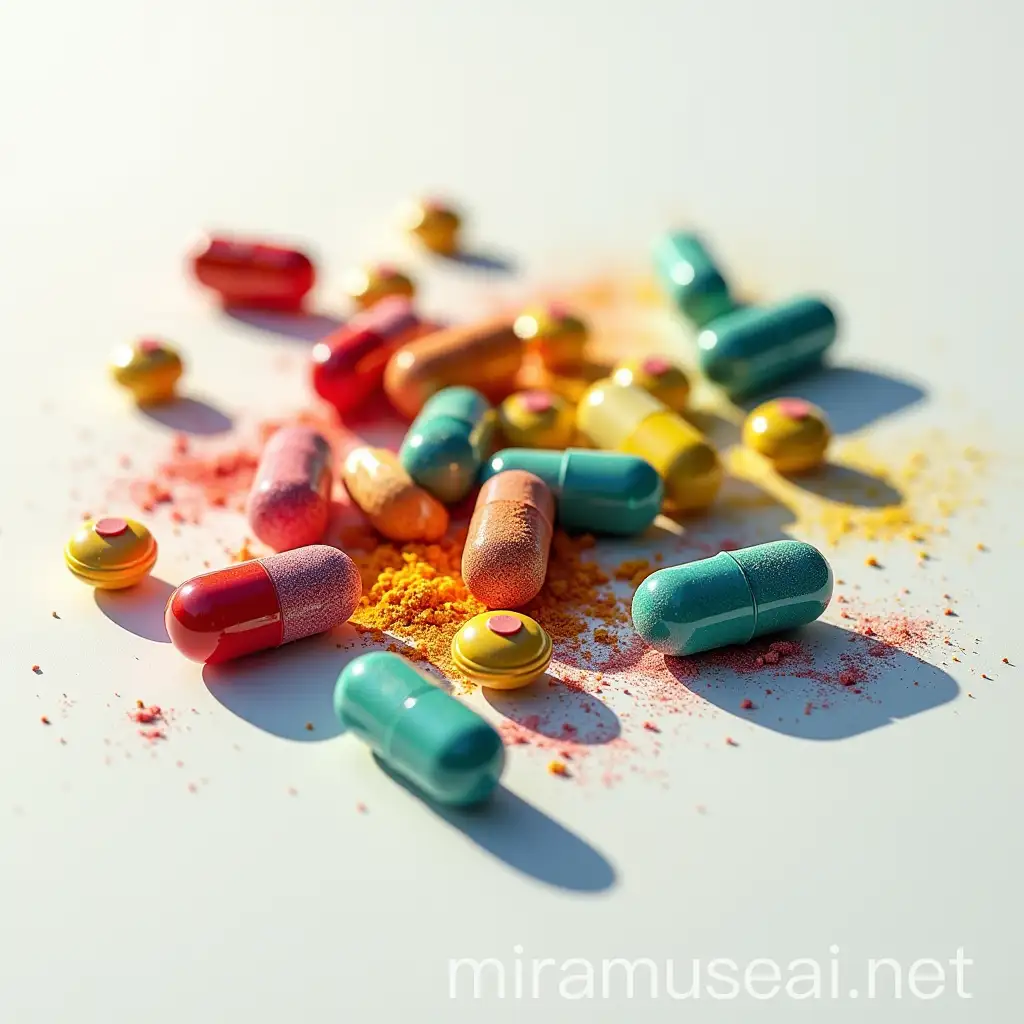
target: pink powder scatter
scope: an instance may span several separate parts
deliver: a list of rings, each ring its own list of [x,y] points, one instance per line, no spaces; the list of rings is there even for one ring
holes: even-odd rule
[[[163,718],[162,710],[158,705],[153,705],[148,707],[139,708],[129,713],[129,717],[138,724],[148,724]]]
[[[158,740],[166,739],[166,732],[161,728],[152,727],[154,728],[140,729],[138,734],[145,739],[154,742]]]

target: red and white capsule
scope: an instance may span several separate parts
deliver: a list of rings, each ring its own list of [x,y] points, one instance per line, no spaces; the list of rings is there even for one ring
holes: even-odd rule
[[[362,592],[361,578],[355,563],[343,552],[327,545],[313,545],[207,572],[180,585],[169,598],[165,613],[165,624],[172,643],[188,659],[209,664],[220,663],[329,630],[347,621],[357,606]]]
[[[266,443],[247,504],[247,515],[254,533],[261,541],[278,552],[317,543],[322,540],[329,521],[332,478],[332,462],[330,445],[320,433],[304,425],[280,428]]]

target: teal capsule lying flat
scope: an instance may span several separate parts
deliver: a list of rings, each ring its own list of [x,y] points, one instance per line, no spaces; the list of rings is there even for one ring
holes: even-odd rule
[[[724,389],[730,397],[741,398],[785,382],[819,365],[823,355],[836,338],[837,320],[829,306],[815,297],[802,297],[769,307],[751,306],[734,310],[708,324],[698,337],[699,365],[704,375]]]
[[[497,415],[480,392],[468,387],[448,387],[434,394],[426,403],[410,427],[399,452],[399,459],[414,481],[443,502],[452,503],[463,499],[476,481],[482,461],[490,454]]]
[[[661,508],[664,484],[656,470],[642,458],[626,453],[569,448],[563,451],[538,449],[508,448],[497,452],[483,468],[482,477],[484,481],[505,470],[524,470],[541,478],[556,496],[557,523],[568,530],[627,536],[641,533],[651,525]]]
[[[342,723],[360,737],[392,769],[437,802],[458,807],[483,801],[498,784],[504,764],[504,747],[497,731],[476,713],[438,687],[401,655],[387,652],[375,652],[360,656],[349,664],[340,674],[334,693],[334,709]]]
[[[678,232],[660,238],[654,248],[655,267],[664,288],[681,312],[698,327],[702,327],[713,319],[731,310],[734,305],[727,283],[699,237],[693,234]]]
[[[632,603],[633,624],[640,636],[653,648],[667,655],[689,655],[733,644],[742,644],[758,636],[805,625],[817,619],[826,609],[832,595],[833,577],[829,564],[817,549],[807,543],[783,540],[721,553],[714,557],[656,571],[639,586]]]

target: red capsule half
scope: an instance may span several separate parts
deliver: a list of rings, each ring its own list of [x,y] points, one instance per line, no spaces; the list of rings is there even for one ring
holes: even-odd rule
[[[315,268],[311,259],[301,251],[268,243],[217,236],[206,239],[192,255],[192,271],[197,280],[218,293],[224,306],[229,307],[294,312],[300,310],[304,298],[315,282]]]
[[[182,654],[195,661],[216,664],[329,630],[347,621],[358,604],[362,589],[359,571],[347,554],[327,545],[312,545],[204,573],[180,585],[169,598],[164,619],[171,641]]]

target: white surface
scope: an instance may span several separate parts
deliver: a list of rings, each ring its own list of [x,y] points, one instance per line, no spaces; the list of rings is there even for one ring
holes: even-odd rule
[[[451,316],[551,281],[622,267],[645,270],[649,239],[679,218],[696,218],[737,278],[770,294],[819,289],[838,296],[845,322],[841,359],[921,381],[927,399],[866,429],[880,442],[938,425],[990,450],[1017,432],[1021,166],[1017,138],[1023,8],[1006,2],[756,0],[518,3],[179,0],[176,4],[7,2],[0,14],[0,337],[4,352],[6,453],[0,545],[5,571],[0,708],[0,1018],[14,1022],[378,1020],[713,1021],[1015,1020],[1020,880],[1020,668],[970,701],[978,676],[955,664],[956,699],[886,726],[818,742],[718,714],[665,735],[660,780],[640,775],[616,787],[562,785],[544,772],[545,757],[515,750],[494,819],[453,827],[389,781],[351,738],[305,743],[275,735],[226,709],[172,649],[120,628],[62,568],[59,548],[119,451],[159,453],[168,431],[125,412],[101,376],[111,344],[146,331],[179,339],[190,355],[190,388],[230,413],[265,395],[268,413],[302,399],[301,373],[275,373],[282,344],[217,318],[180,272],[182,252],[198,227],[264,230],[309,241],[320,255],[326,305],[352,261],[395,247],[387,216],[401,197],[438,187],[467,206],[475,239],[513,254],[524,273],[513,280],[446,271],[431,278],[430,303]],[[472,1001],[448,1001],[448,957],[554,957],[689,959],[827,957],[833,943],[852,964],[871,956],[948,959],[964,946],[973,1001],[713,1000]],[[940,572],[960,597],[959,639],[1024,664],[1016,615],[1020,538],[1015,452],[1004,444],[986,509],[952,534]],[[150,757],[113,693],[179,708],[173,740]],[[865,550],[854,543],[835,556],[836,570],[881,591],[899,585],[912,556],[898,548],[884,582],[861,569]],[[321,714],[334,662],[300,682],[304,714]],[[196,568],[168,554],[156,575],[175,584]],[[981,537],[996,557],[961,557]]]

